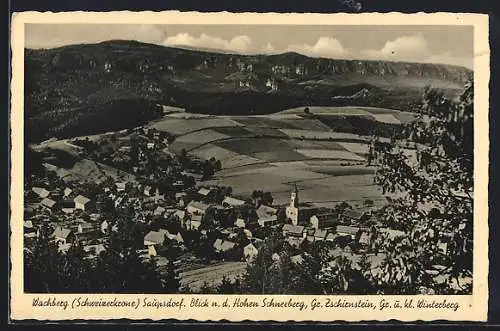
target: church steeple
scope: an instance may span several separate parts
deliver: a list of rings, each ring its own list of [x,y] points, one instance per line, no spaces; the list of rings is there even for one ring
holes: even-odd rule
[[[299,204],[299,202],[298,189],[296,184],[294,184],[294,190],[291,194],[291,198],[290,205],[292,207],[298,208]]]

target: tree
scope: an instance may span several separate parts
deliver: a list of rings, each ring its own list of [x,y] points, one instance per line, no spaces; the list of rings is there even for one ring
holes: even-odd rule
[[[178,272],[173,262],[174,260],[173,258],[169,258],[168,265],[167,263],[166,271],[162,278],[163,287],[167,293],[178,293],[181,286]]]
[[[272,204],[274,200],[270,192],[264,192],[262,196],[262,203],[266,205],[272,205]]]
[[[221,282],[217,287],[217,290],[216,290],[218,294],[235,294],[236,292],[235,286],[233,282],[225,275],[223,275]]]
[[[382,189],[385,194],[397,193],[400,197],[389,199],[391,205],[384,209],[384,216],[388,222],[396,224],[408,233],[419,231],[417,235],[409,236],[408,251],[394,251],[393,259],[402,259],[405,266],[402,270],[403,274],[397,277],[404,279],[410,277],[413,283],[408,285],[408,292],[416,291],[416,285],[431,288],[435,285],[425,271],[432,256],[442,255],[436,244],[437,238],[446,235],[453,235],[449,244],[453,247],[452,254],[443,257],[440,262],[444,264],[446,274],[459,284],[459,276],[472,276],[472,252],[473,196],[473,84],[469,81],[457,102],[447,98],[442,92],[427,87],[424,92],[421,110],[417,120],[405,126],[401,132],[391,138],[391,144],[375,144],[376,160],[379,166],[376,176],[376,182]],[[404,141],[411,141],[416,147],[415,152],[402,147]],[[431,204],[441,212],[425,212],[425,207]],[[386,266],[392,266],[388,260]],[[412,260],[405,256],[413,256]]]

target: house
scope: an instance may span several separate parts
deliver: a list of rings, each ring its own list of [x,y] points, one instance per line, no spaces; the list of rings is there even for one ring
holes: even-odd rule
[[[93,224],[88,222],[83,222],[78,225],[78,233],[81,234],[86,234],[90,233],[95,232],[97,231],[97,227]]]
[[[187,194],[186,192],[176,192],[174,198],[175,196],[175,200],[178,201],[182,200]]]
[[[350,209],[346,209],[342,214],[344,220],[358,223],[363,222],[369,219],[369,214],[367,213],[356,210]]]
[[[278,211],[278,209],[262,204],[255,210],[258,217],[261,218],[261,217],[263,218],[274,215],[277,215]]]
[[[50,193],[49,191],[44,188],[38,187],[34,187],[33,186],[32,191],[42,199],[47,198]]]
[[[402,231],[392,229],[388,228],[380,228],[379,231],[380,233],[389,239],[392,240],[402,237],[406,237],[406,233]]]
[[[187,204],[186,210],[189,214],[194,215],[204,215],[210,206],[201,202],[192,200],[188,205]]]
[[[166,237],[170,240],[176,241],[179,245],[180,244],[184,243],[184,240],[180,232],[176,234],[171,234],[171,233],[167,231],[166,233]]]
[[[336,233],[332,232],[328,232],[325,238],[326,242],[327,241],[333,242],[339,235]]]
[[[325,214],[319,214],[311,216],[309,220],[311,224],[312,227],[316,229],[321,229],[333,227],[337,225],[338,223],[338,219],[335,214],[329,213]]]
[[[299,248],[303,241],[304,241],[305,237],[296,237],[290,236],[286,238],[285,241],[293,247],[298,248]]]
[[[150,258],[153,257],[157,256],[157,254],[158,254],[156,249],[154,245],[150,245],[149,247],[148,245],[148,251],[147,249],[148,255]]]
[[[159,231],[151,231],[146,234],[144,238],[144,245],[147,246],[161,245],[165,242],[166,234],[168,231],[160,229]]]
[[[316,229],[313,235],[316,242],[317,241],[321,241],[326,240],[326,239],[328,232],[326,230],[320,229]]]
[[[255,211],[257,215],[258,219],[258,224],[263,227],[271,226],[276,224],[278,223],[278,219],[277,214],[278,210],[275,208],[264,205],[260,205]]]
[[[295,255],[291,257],[291,262],[297,265],[302,263],[304,260],[303,256],[301,255],[303,254],[297,254],[299,255]]]
[[[119,182],[115,183],[116,188],[118,192],[121,192],[126,190],[127,184],[126,182]]]
[[[63,197],[66,198],[67,198],[72,194],[73,190],[70,188],[66,187],[63,192]]]
[[[216,252],[220,253],[227,252],[235,248],[237,244],[231,241],[225,240],[219,238],[214,242],[213,246]]]
[[[147,149],[153,149],[155,147],[155,143],[151,142],[148,142],[147,145]]]
[[[185,222],[186,224],[186,228],[189,230],[198,230],[201,225],[202,219],[202,215],[196,214],[194,214],[190,216],[190,218]]]
[[[30,220],[26,220],[28,221],[24,221],[24,226],[23,224],[24,230],[25,231],[30,231],[34,229],[33,222]]]
[[[243,232],[246,236],[248,239],[252,239],[253,237],[253,235],[251,231],[247,229],[244,229]]]
[[[207,198],[212,192],[212,190],[211,189],[203,188],[203,187],[199,189],[197,193],[201,196],[205,198]]]
[[[149,196],[151,196],[152,192],[152,187],[148,185],[147,184],[144,188],[144,192],[143,190],[144,195]]]
[[[154,216],[161,216],[165,213],[166,209],[164,207],[160,206],[158,206],[154,211]]]
[[[448,252],[448,243],[440,241],[437,243],[437,247],[439,251],[443,254],[447,254]]]
[[[37,232],[26,232],[28,233],[24,233],[24,236],[25,242],[27,241],[31,241],[36,239],[38,236]]]
[[[66,244],[74,242],[75,238],[74,234],[70,229],[61,227],[57,227],[53,233],[52,236],[57,243],[62,244]]]
[[[288,236],[305,238],[307,234],[305,231],[305,230],[304,226],[295,225],[291,224],[285,224],[282,229],[283,233],[284,236]]]
[[[336,228],[336,233],[340,235],[347,236],[347,235],[352,237],[354,239],[357,234],[360,230],[360,228],[358,227],[348,226],[342,225],[338,225]]]
[[[238,217],[234,223],[235,226],[239,228],[246,228],[248,224],[247,224],[248,222],[243,219]]]
[[[97,245],[85,245],[83,248],[85,252],[91,256],[97,256],[102,252],[106,251],[106,249],[104,245],[100,244],[95,244]]]
[[[90,199],[82,195],[78,195],[78,196],[74,198],[75,205],[75,209],[79,209],[85,211],[85,210],[88,205],[90,201]]]
[[[101,232],[104,234],[106,234],[108,232],[109,228],[109,223],[105,220],[101,223],[100,228]]]
[[[257,257],[258,253],[258,249],[251,243],[250,243],[243,248],[243,254],[245,258],[245,260],[249,263],[251,262]]]
[[[41,206],[46,208],[50,210],[52,210],[54,207],[56,203],[55,201],[49,198],[45,198],[40,202]]]
[[[239,207],[245,205],[246,202],[243,200],[238,199],[233,197],[227,196],[226,196],[222,202],[223,207],[227,208],[234,207]]]
[[[99,222],[101,218],[101,214],[97,213],[93,213],[89,215],[90,220],[93,222]]]
[[[262,217],[258,219],[258,224],[262,227],[269,227],[278,224],[278,219],[277,215],[271,215],[273,216]]]
[[[361,233],[359,237],[358,242],[359,244],[365,246],[369,246],[371,243],[371,239],[372,237],[370,232],[368,231],[361,231]]]

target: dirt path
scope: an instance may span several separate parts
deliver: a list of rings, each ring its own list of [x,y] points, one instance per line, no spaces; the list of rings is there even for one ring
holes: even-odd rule
[[[205,282],[212,286],[218,284],[221,280],[224,275],[230,279],[234,279],[238,276],[242,275],[246,268],[247,264],[244,262],[223,262],[223,263],[215,265],[197,269],[192,270],[184,272],[180,274],[182,285],[188,285],[192,289],[199,289],[203,284]]]

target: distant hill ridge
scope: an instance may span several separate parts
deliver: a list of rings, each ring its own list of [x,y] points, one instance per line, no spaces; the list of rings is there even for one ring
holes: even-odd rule
[[[472,71],[464,67],[441,64],[401,62],[366,60],[354,60],[315,58],[292,52],[270,55],[254,55],[234,54],[220,50],[213,49],[199,49],[187,46],[170,47],[125,40],[113,40],[94,44],[82,44],[65,46],[51,49],[27,49],[26,57],[46,61],[58,57],[55,61],[60,65],[66,64],[85,67],[90,65],[91,60],[98,61],[98,65],[104,67],[105,61],[122,61],[128,59],[119,59],[115,57],[124,55],[139,69],[140,64],[147,59],[140,56],[152,56],[149,60],[159,67],[166,64],[177,66],[185,70],[194,69],[206,60],[210,61],[209,65],[230,64],[231,60],[245,60],[263,70],[272,68],[268,66],[280,64],[290,66],[305,65],[310,74],[321,73],[334,75],[349,72],[364,75],[378,75],[383,76],[388,75],[431,78],[463,83],[472,75]],[[183,58],[186,62],[182,63]]]
[[[313,105],[324,106],[342,106],[346,105],[373,106],[408,110],[419,101],[423,87],[429,84],[455,93],[473,73],[464,67],[435,64],[313,58],[291,52],[273,55],[248,55],[223,53],[212,51],[170,47],[125,40],[114,40],[93,44],[70,45],[51,49],[25,49],[25,112],[30,130],[28,139],[47,139],[54,135],[68,136],[70,128],[85,133],[85,128],[79,127],[78,118],[99,122],[103,116],[107,122],[121,114],[130,114],[130,110],[123,110],[131,99],[135,108],[145,104],[148,108],[141,112],[140,116],[133,116],[134,121],[127,121],[127,127],[160,115],[155,105],[168,105],[184,108],[188,112],[241,115],[274,113],[288,108]],[[111,123],[114,129],[121,123]],[[108,125],[101,121],[103,129]]]

